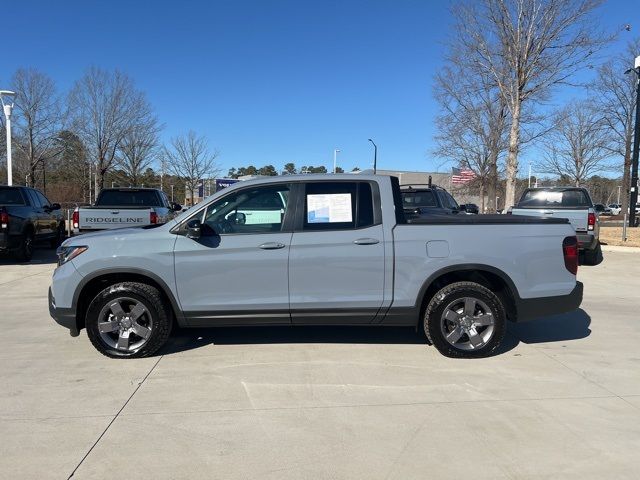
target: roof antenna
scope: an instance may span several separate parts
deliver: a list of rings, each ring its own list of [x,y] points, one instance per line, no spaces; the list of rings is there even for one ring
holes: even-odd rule
[[[428,180],[428,187],[431,188],[432,188],[432,177],[433,176],[429,175]]]

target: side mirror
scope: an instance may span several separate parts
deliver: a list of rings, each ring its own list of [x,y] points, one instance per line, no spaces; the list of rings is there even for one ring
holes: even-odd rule
[[[246,224],[246,217],[245,213],[237,212],[232,214],[228,217],[228,220],[233,224],[238,225],[242,225]]]
[[[191,219],[187,224],[187,232],[186,237],[196,240],[200,238],[201,234],[201,223],[199,219]]]
[[[180,204],[173,202],[172,201],[171,206],[172,211],[177,212],[178,212],[182,210],[182,206]]]
[[[50,205],[50,209],[53,210],[59,210],[61,209],[61,205],[58,203],[54,203]]]

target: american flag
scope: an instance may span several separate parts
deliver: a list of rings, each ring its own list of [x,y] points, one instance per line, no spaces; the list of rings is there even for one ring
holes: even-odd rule
[[[459,185],[468,183],[474,179],[476,175],[471,169],[465,168],[460,168],[452,167],[452,176],[451,183]]]

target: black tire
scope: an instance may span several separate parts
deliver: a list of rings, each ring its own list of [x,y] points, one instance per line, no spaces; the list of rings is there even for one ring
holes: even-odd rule
[[[34,242],[34,235],[31,230],[27,230],[24,234],[16,255],[17,260],[21,262],[29,262],[32,258],[33,254]]]
[[[104,355],[111,358],[139,358],[152,355],[166,343],[170,335],[173,323],[173,311],[158,289],[146,284],[134,282],[123,282],[110,286],[98,293],[89,306],[85,319],[85,325],[89,339],[95,348]],[[126,330],[127,344],[133,340],[142,342],[138,348],[133,342],[130,350],[124,350],[118,347],[120,339]],[[129,319],[127,324],[127,314],[133,314],[134,309],[140,303],[144,311],[140,317],[140,322]],[[136,326],[151,331],[148,337],[144,338],[136,333]],[[124,315],[115,315],[111,306],[116,303],[120,305]],[[118,327],[109,332],[99,331],[104,325],[113,325]]]
[[[429,342],[437,348],[439,352],[448,357],[459,358],[477,358],[489,356],[500,346],[506,331],[506,315],[504,306],[499,297],[487,288],[477,283],[464,281],[450,284],[438,291],[430,301],[425,311],[423,321],[424,330]],[[472,316],[467,315],[465,299],[474,299]],[[458,334],[453,331],[462,332],[455,346],[447,340],[446,333],[452,338]],[[445,314],[451,314],[460,316],[454,321],[445,320]],[[462,305],[462,313],[455,309],[457,305]],[[479,325],[485,322],[493,322],[489,325]],[[472,344],[478,342],[478,347]]]
[[[603,256],[601,246],[602,245],[598,242],[595,248],[591,250],[584,250],[584,264],[591,266],[599,265],[603,260]]]
[[[65,233],[65,227],[63,223],[61,223],[58,227],[56,231],[55,236],[51,239],[50,244],[51,249],[55,249],[61,244],[64,239]]]

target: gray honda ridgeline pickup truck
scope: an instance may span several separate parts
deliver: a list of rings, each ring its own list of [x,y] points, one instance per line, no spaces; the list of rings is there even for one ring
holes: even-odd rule
[[[566,219],[498,215],[440,216],[405,219],[398,179],[387,176],[338,174],[276,177],[236,183],[165,224],[88,234],[66,240],[58,251],[59,261],[49,293],[50,316],[76,336],[83,327],[97,350],[110,357],[126,358],[150,356],[167,342],[173,326],[196,327],[251,325],[335,325],[410,326],[423,328],[429,342],[445,355],[455,357],[482,357],[494,352],[504,338],[507,320],[521,321],[578,309],[582,299],[583,285],[577,281],[578,247],[575,231]]]

